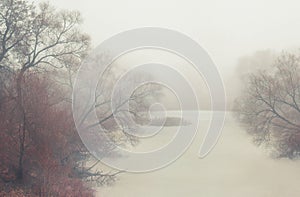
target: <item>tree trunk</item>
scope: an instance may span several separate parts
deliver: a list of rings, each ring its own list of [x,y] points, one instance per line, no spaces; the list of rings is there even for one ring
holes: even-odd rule
[[[17,104],[20,115],[19,130],[19,152],[18,165],[16,173],[16,178],[19,182],[20,181],[23,179],[24,170],[23,169],[23,161],[25,152],[25,148],[26,130],[26,116],[24,106],[23,96],[22,89],[22,84],[24,80],[24,74],[26,70],[27,69],[21,69],[20,73],[18,74],[16,88],[17,86]]]

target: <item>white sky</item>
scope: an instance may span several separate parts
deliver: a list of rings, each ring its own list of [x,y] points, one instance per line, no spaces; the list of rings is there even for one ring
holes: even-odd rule
[[[300,0],[246,0],[175,0],[105,0],[49,0],[50,3],[60,8],[80,10],[84,18],[84,31],[90,34],[93,40],[93,45],[96,46],[106,39],[115,34],[129,29],[147,26],[156,26],[169,28],[177,30],[190,36],[208,51],[220,70],[224,77],[228,76],[234,67],[238,58],[241,56],[248,55],[258,50],[272,49],[280,51],[286,49],[300,47]],[[37,3],[43,0],[36,0]]]

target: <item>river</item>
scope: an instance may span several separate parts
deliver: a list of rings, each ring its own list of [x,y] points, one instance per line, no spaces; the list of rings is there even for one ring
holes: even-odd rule
[[[197,155],[201,143],[206,130],[209,124],[209,115],[201,117],[199,132],[191,146],[185,154],[172,164],[162,169],[152,172],[139,174],[133,173],[126,173],[120,174],[118,180],[114,185],[97,188],[97,196],[102,197],[296,197],[300,196],[300,162],[283,159],[271,159],[264,150],[253,145],[251,138],[245,132],[236,122],[231,113],[228,113],[226,119],[223,131],[218,143],[211,153],[202,160]],[[172,127],[167,127],[162,130],[162,134],[156,144],[165,143],[165,139],[175,129]],[[151,141],[140,144],[137,149],[147,149],[154,143]]]

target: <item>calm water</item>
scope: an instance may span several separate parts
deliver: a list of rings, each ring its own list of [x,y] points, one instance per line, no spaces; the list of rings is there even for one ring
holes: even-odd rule
[[[112,186],[97,188],[97,196],[110,197],[193,197],[296,197],[300,196],[300,162],[296,161],[282,160],[273,160],[262,150],[253,145],[250,138],[237,124],[230,114],[227,115],[226,121],[222,135],[216,147],[206,158],[202,159],[198,158],[197,154],[204,135],[209,123],[209,113],[205,115],[202,114],[199,129],[199,133],[188,151],[179,159],[169,166],[160,170],[154,172],[141,174],[126,173],[119,175],[119,180]],[[169,127],[163,129],[160,135],[154,140],[143,140],[136,150],[150,150],[163,144],[171,138],[175,128]]]

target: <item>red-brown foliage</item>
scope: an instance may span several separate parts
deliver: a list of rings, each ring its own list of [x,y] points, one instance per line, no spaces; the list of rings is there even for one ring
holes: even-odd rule
[[[1,134],[0,143],[0,177],[3,182],[21,182],[25,185],[33,188],[33,192],[40,196],[92,196],[93,192],[85,186],[81,179],[76,178],[74,170],[77,166],[77,162],[76,158],[83,149],[80,139],[74,127],[70,105],[62,101],[62,93],[47,77],[30,73],[32,74],[25,76],[22,82],[22,103],[25,113],[24,118],[18,108],[18,103],[14,89],[15,83],[10,84],[10,89],[9,93],[1,103],[0,120],[0,130]],[[21,153],[23,154],[22,161],[22,171],[23,173],[22,180],[18,180],[19,161]],[[24,142],[24,152],[19,148]],[[19,128],[25,128],[25,133],[21,132]],[[25,120],[24,122],[19,120]]]

